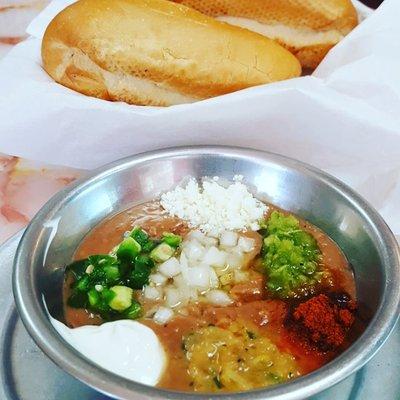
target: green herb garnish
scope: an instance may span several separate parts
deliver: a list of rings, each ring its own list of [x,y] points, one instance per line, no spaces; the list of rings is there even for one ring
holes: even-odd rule
[[[176,235],[172,233],[166,232],[164,232],[163,235],[162,241],[170,246],[175,248],[179,246],[180,245],[182,241],[182,237],[180,235]]]
[[[220,377],[215,376],[214,375],[213,380],[215,384],[218,389],[222,389],[223,387],[223,386],[219,378]]]
[[[256,338],[256,334],[254,332],[247,330],[246,331],[246,332],[249,338],[250,339],[252,340]]]

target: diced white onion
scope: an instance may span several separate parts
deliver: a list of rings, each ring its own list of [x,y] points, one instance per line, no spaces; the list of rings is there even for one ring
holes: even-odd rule
[[[212,290],[205,294],[207,295],[206,296],[207,300],[214,305],[225,306],[232,304],[232,300],[227,293],[222,290]]]
[[[188,235],[188,239],[191,240],[195,240],[197,241],[204,246],[208,247],[213,246],[217,246],[218,244],[218,239],[214,237],[211,237],[198,230],[193,230],[195,231],[191,231]]]
[[[195,301],[199,300],[198,299],[198,292],[196,288],[190,288],[189,291],[189,298]]]
[[[182,300],[181,291],[175,288],[174,288],[169,287],[165,289],[165,302],[167,306],[172,308],[176,307],[181,304]]]
[[[216,238],[206,236],[201,243],[205,246],[207,247],[216,246],[218,245],[218,239]]]
[[[198,266],[189,268],[188,271],[188,285],[192,287],[195,287],[204,289],[208,289],[210,286],[210,267],[206,265],[200,265]]]
[[[169,278],[171,278],[177,275],[181,272],[181,269],[179,261],[174,257],[171,257],[171,258],[164,262],[158,266],[158,271],[162,274]]]
[[[255,244],[255,240],[254,239],[242,236],[240,236],[238,242],[237,246],[244,252],[246,253],[251,252],[254,248]]]
[[[204,233],[199,230],[192,230],[187,236],[187,240],[196,240],[201,243],[203,243],[202,242],[206,236]]]
[[[242,270],[237,269],[235,270],[234,271],[234,279],[235,283],[238,283],[247,281],[249,278],[248,274],[246,271],[242,271]]]
[[[238,235],[236,232],[230,231],[223,231],[220,237],[220,244],[221,246],[225,246],[232,247],[236,245],[238,240]]]
[[[175,276],[173,282],[175,286],[179,288],[179,287],[183,287],[187,286],[186,280],[184,278],[182,274],[177,274],[179,275]]]
[[[202,261],[206,264],[210,265],[214,267],[220,267],[220,268],[224,266],[226,262],[226,256],[227,256],[226,252],[218,250],[216,247],[212,246],[206,252]]]
[[[159,273],[154,273],[156,274],[151,274],[149,277],[149,281],[154,283],[156,285],[161,285],[165,284],[168,278],[165,276]]]
[[[247,273],[241,270],[244,262],[244,253],[252,251],[255,245],[255,240],[238,234],[234,231],[225,231],[219,236],[219,240],[198,230],[190,232],[182,243],[181,252],[177,258],[173,257],[157,266],[157,272],[150,276],[150,284],[144,288],[143,294],[145,298],[152,300],[162,300],[164,307],[156,308],[151,315],[157,323],[164,324],[170,320],[175,313],[186,310],[183,306],[187,305],[189,301],[205,301],[218,306],[225,306],[234,303],[227,292],[219,289],[221,286],[245,280],[249,277]]]
[[[180,263],[183,280],[188,284],[188,263],[186,255],[183,250],[180,257]]]
[[[212,268],[210,268],[210,287],[213,288],[218,288],[219,286],[219,280],[217,275],[214,269]]]
[[[182,274],[180,274],[174,277],[174,284],[178,290],[179,290],[181,299],[181,303],[187,303],[189,300],[191,296],[191,291],[185,279],[184,279]]]
[[[161,292],[158,288],[150,286],[146,286],[144,289],[144,297],[151,300],[159,300],[161,297]]]
[[[205,251],[203,246],[196,240],[191,240],[184,244],[184,250],[188,260],[192,261],[196,261],[200,260],[203,256]]]
[[[171,308],[163,307],[159,307],[155,314],[154,313],[153,319],[156,323],[160,324],[164,324],[171,320],[174,314],[173,310],[169,309]]]
[[[236,252],[230,252],[232,253],[228,253],[226,259],[226,263],[232,268],[239,268],[242,266],[243,262],[243,257],[242,253]]]

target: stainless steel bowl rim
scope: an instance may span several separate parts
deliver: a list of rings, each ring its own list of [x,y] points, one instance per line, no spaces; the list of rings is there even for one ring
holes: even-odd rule
[[[143,399],[209,399],[213,397],[236,400],[264,399],[279,400],[294,400],[306,398],[323,390],[337,383],[359,369],[372,357],[385,341],[396,323],[400,308],[400,255],[397,242],[392,232],[377,211],[349,187],[332,176],[302,162],[276,154],[245,148],[222,146],[185,146],[142,153],[119,160],[93,171],[89,176],[79,180],[61,191],[48,201],[32,220],[26,230],[18,247],[14,263],[13,282],[13,292],[17,308],[25,327],[38,346],[59,366],[64,370],[90,386],[106,394],[116,398]],[[172,157],[187,156],[190,155],[219,155],[244,159],[268,159],[315,177],[338,192],[360,210],[373,226],[380,240],[380,244],[384,251],[389,278],[386,280],[382,300],[374,317],[361,337],[346,351],[329,363],[314,372],[287,383],[273,387],[239,393],[219,394],[209,394],[185,393],[160,389],[137,383],[111,373],[92,363],[65,342],[52,327],[47,316],[36,303],[24,300],[34,297],[33,289],[29,284],[22,260],[28,256],[31,247],[35,240],[35,232],[41,225],[43,220],[50,218],[72,198],[89,186],[107,175],[128,167],[132,167],[143,162]]]

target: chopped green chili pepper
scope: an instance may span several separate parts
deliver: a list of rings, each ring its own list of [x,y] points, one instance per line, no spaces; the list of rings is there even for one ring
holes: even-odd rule
[[[102,300],[107,304],[111,302],[114,297],[116,296],[115,292],[109,289],[103,289],[101,293]]]
[[[142,308],[139,302],[135,301],[132,301],[132,305],[127,309],[125,310],[123,314],[124,316],[125,317],[129,319],[135,319],[139,318],[142,314]]]
[[[142,246],[143,246],[149,241],[149,237],[147,233],[139,227],[136,226],[132,231],[130,234],[131,239],[132,238],[138,243]]]
[[[85,292],[89,289],[90,281],[90,279],[88,275],[86,275],[83,277],[77,282],[76,287],[77,290]]]
[[[130,235],[133,239],[134,239],[140,244],[142,248],[142,252],[147,253],[151,252],[157,244],[157,242],[150,239],[147,233],[139,227],[135,227],[132,231]]]
[[[140,289],[149,282],[149,278],[151,270],[146,266],[142,265],[138,265],[140,266],[135,267],[130,276],[128,280],[128,285],[134,289]]]
[[[133,297],[133,289],[142,289],[149,281],[149,276],[156,260],[167,260],[176,250],[171,246],[158,240],[151,240],[147,233],[139,227],[135,227],[129,236],[124,239],[116,248],[115,254],[89,256],[87,259],[76,261],[67,266],[66,271],[71,273],[75,281],[71,285],[72,292],[67,301],[68,305],[75,308],[87,308],[97,313],[105,320],[112,320],[124,318],[135,319],[141,315],[142,310],[141,306]],[[178,237],[173,236],[173,240],[177,244]]]
[[[162,241],[167,244],[174,248],[178,247],[181,243],[182,241],[182,237],[169,232],[164,232],[163,235]]]
[[[122,261],[128,262],[133,261],[135,257],[139,254],[141,250],[141,246],[136,240],[131,237],[126,237],[119,246],[116,254],[118,259]]]
[[[131,288],[125,286],[117,285],[118,286],[114,286],[109,290],[115,293],[115,297],[113,297],[111,301],[108,303],[110,307],[114,310],[119,311],[123,311],[127,309],[132,305],[132,301],[133,291]]]
[[[108,266],[104,267],[104,271],[108,282],[116,282],[120,277],[120,272],[118,267],[116,266],[110,265],[112,266]]]
[[[93,307],[97,305],[98,304],[100,300],[100,296],[98,292],[94,289],[90,289],[92,290],[89,290],[88,295],[89,304]]]
[[[142,267],[144,268],[145,267],[150,270],[151,269],[154,267],[154,262],[149,256],[145,254],[142,254],[137,256],[134,263],[135,267],[135,268]]]
[[[161,243],[151,251],[150,256],[155,262],[162,262],[166,261],[170,258],[171,258],[175,251],[175,249],[166,243]]]
[[[157,246],[158,242],[153,240],[148,240],[142,247],[142,251],[146,253],[149,253]]]

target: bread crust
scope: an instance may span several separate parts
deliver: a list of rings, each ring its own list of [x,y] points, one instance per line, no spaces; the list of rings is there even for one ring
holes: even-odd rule
[[[68,7],[55,17],[46,30],[42,44],[43,67],[51,77],[61,84],[84,94],[108,100],[123,101],[132,104],[165,106],[184,103],[208,98],[253,86],[299,76],[302,70],[296,58],[283,47],[261,35],[213,19],[185,6],[164,0],[81,0]]]
[[[300,61],[304,68],[316,68],[328,51],[353,29],[358,23],[357,13],[350,0],[221,0],[172,0],[178,3],[192,7],[205,14],[216,18],[220,18],[227,22],[253,30],[275,40],[294,54]],[[255,21],[266,28],[251,25],[251,21]]]

